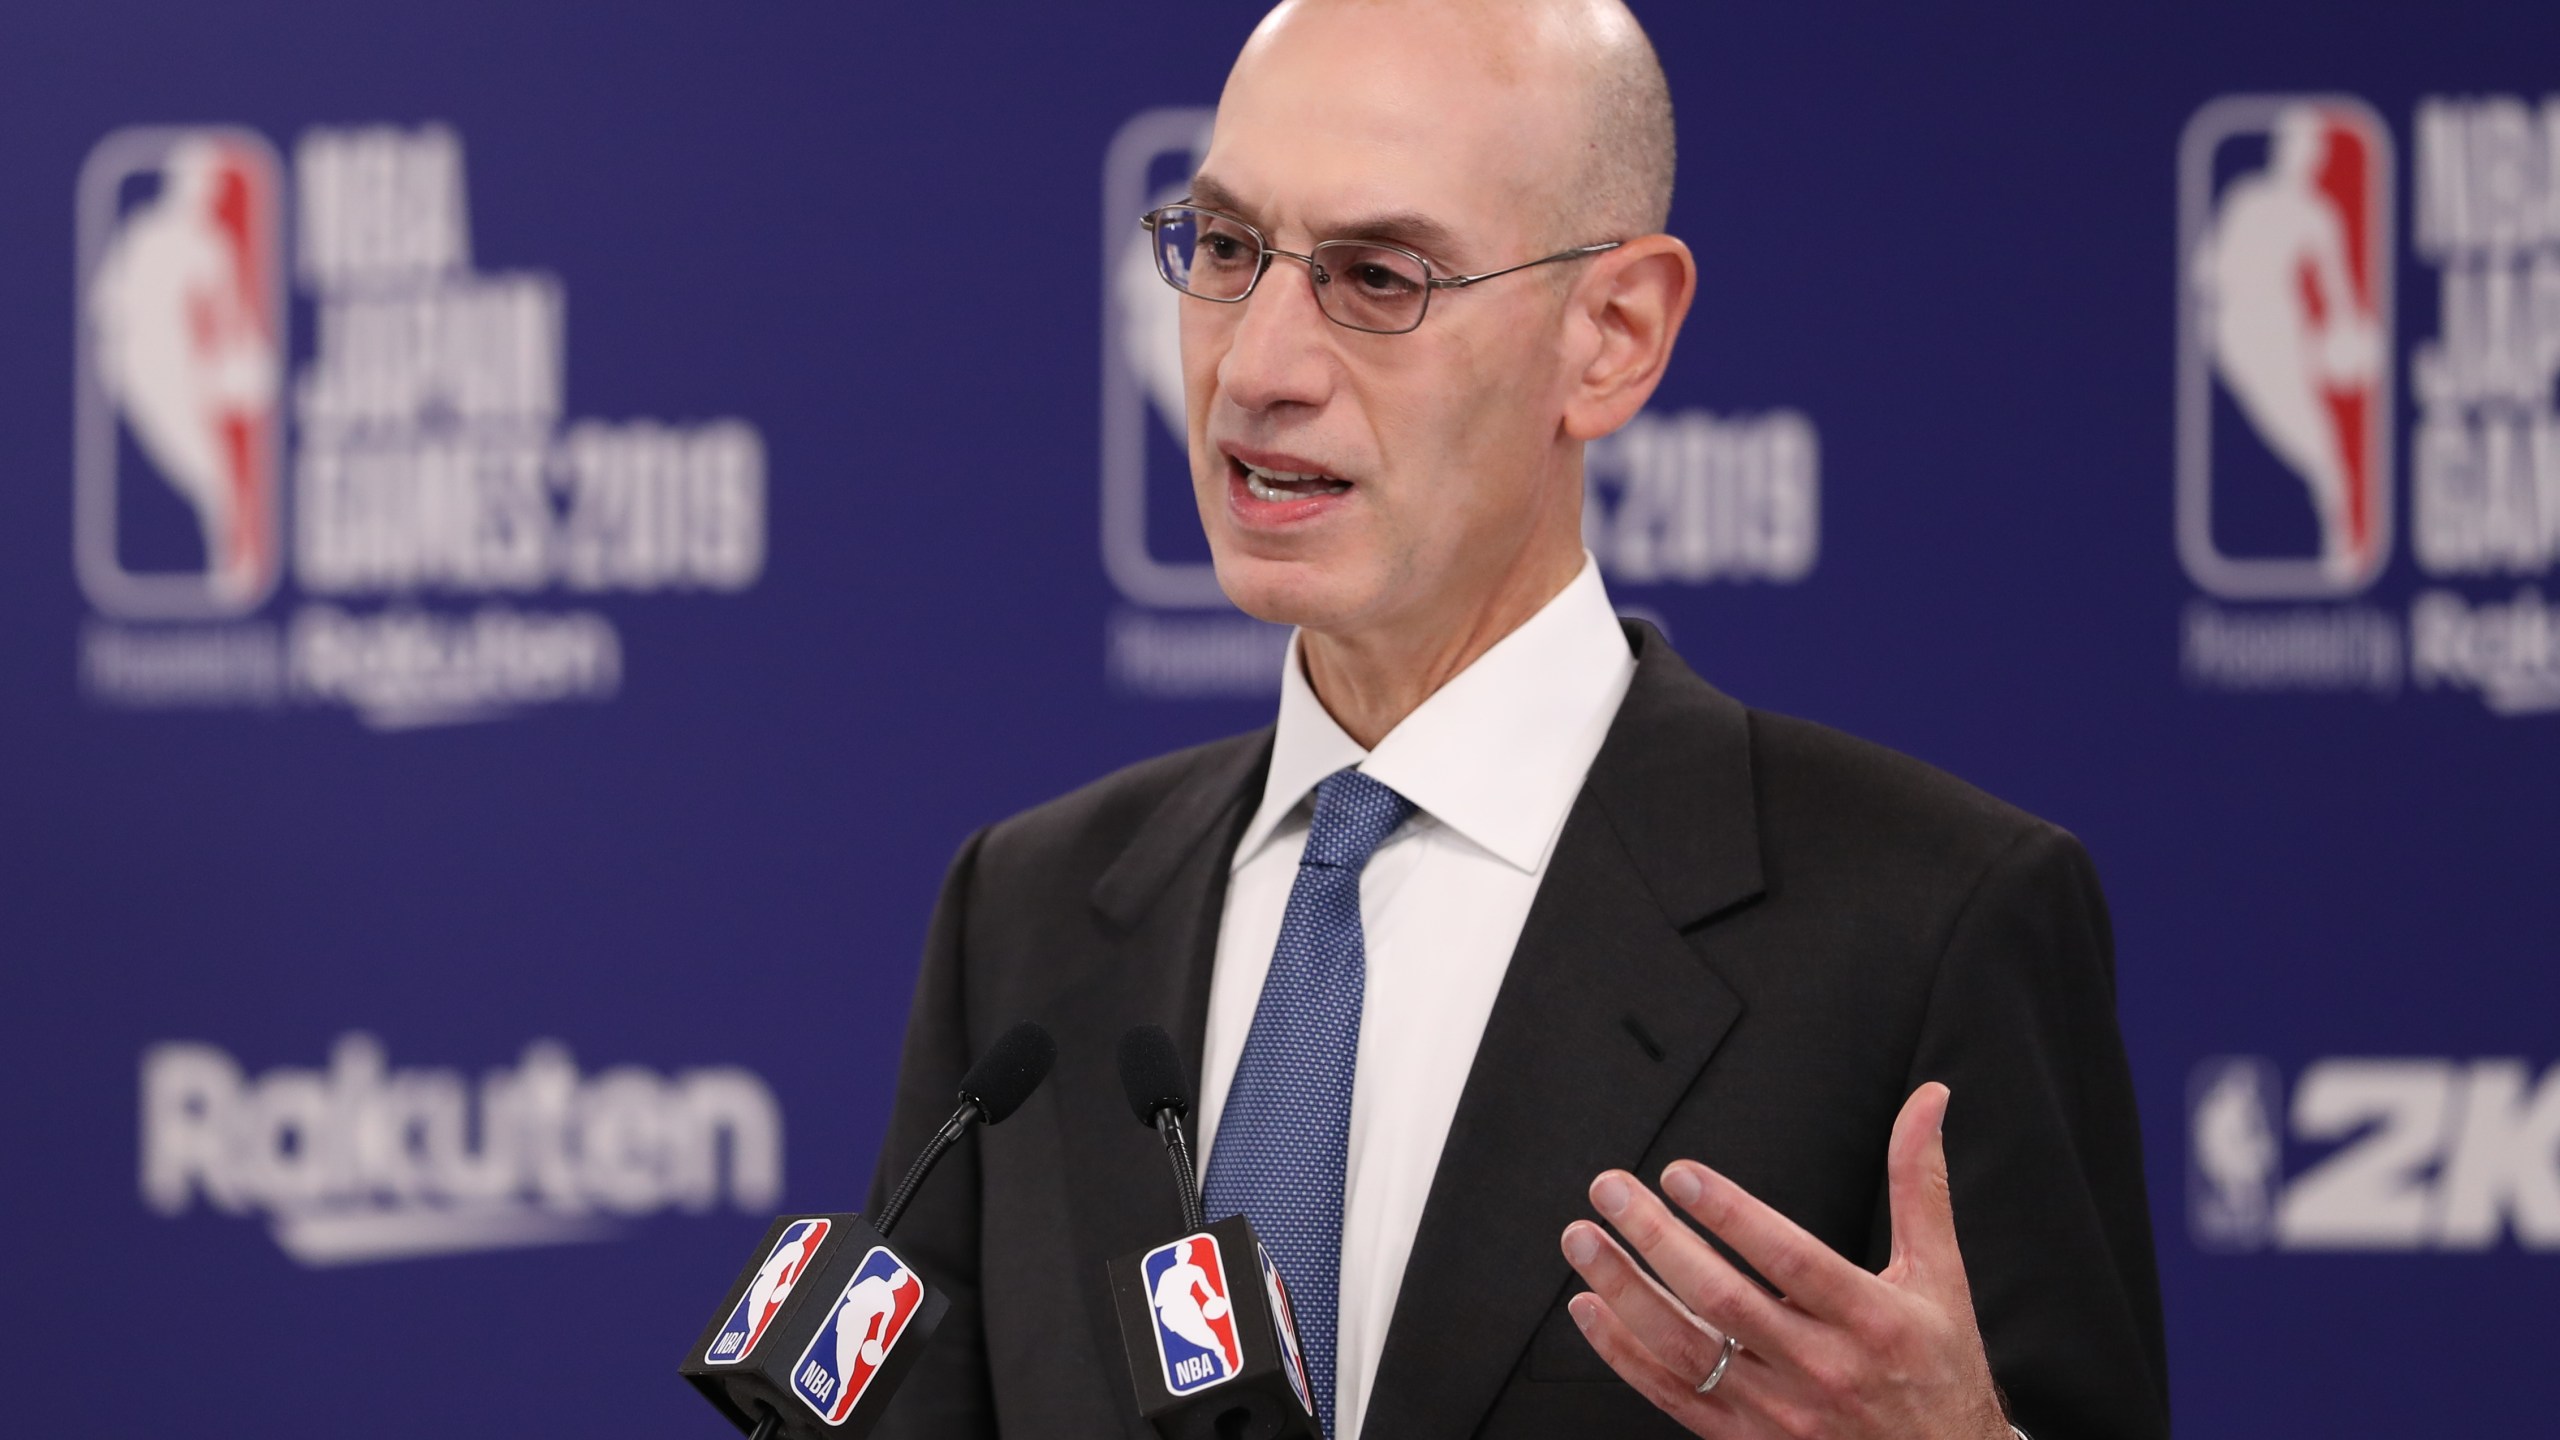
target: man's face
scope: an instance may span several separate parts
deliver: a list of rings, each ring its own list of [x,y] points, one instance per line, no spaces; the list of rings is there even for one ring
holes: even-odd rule
[[[1401,335],[1364,334],[1333,324],[1317,307],[1304,264],[1279,258],[1244,304],[1179,301],[1194,490],[1223,589],[1249,614],[1343,636],[1403,625],[1459,626],[1516,574],[1578,544],[1576,482],[1558,429],[1570,371],[1558,352],[1568,271],[1537,269],[1468,289],[1435,291],[1420,329]],[[1535,64],[1501,59],[1460,27],[1420,23],[1413,7],[1349,7],[1287,16],[1257,36],[1229,81],[1194,196],[1256,225],[1275,248],[1303,253],[1328,238],[1380,238],[1424,254],[1440,276],[1501,268],[1598,235],[1556,242],[1552,217],[1574,134],[1564,88]]]

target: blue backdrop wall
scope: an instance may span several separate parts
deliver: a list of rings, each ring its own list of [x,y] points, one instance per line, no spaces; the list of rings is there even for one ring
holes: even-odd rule
[[[908,988],[941,866],[968,830],[1145,754],[1263,723],[1279,637],[1216,601],[1166,423],[1169,296],[1144,276],[1133,216],[1180,181],[1252,7],[516,5],[21,6],[0,23],[0,898],[1,1367],[13,1433],[714,1434],[671,1367],[771,1210],[857,1204],[882,1126]],[[2549,923],[2560,619],[2540,592],[2560,543],[2560,11],[2236,1],[2216,7],[1638,5],[1669,66],[1685,140],[1674,226],[1699,252],[1703,289],[1674,368],[1648,413],[1593,454],[1591,541],[1622,607],[1650,614],[1720,687],[1905,748],[2071,827],[2098,856],[2113,902],[2168,1302],[2177,1412],[2188,1435],[2548,1434],[2560,1216],[2560,1075]]]

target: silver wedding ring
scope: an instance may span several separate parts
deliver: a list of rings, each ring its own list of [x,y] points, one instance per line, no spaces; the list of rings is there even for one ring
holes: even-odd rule
[[[1728,1335],[1724,1340],[1718,1359],[1710,1372],[1695,1388],[1695,1393],[1701,1396],[1709,1395],[1720,1383],[1725,1376],[1735,1356],[1742,1349],[1738,1338]]]

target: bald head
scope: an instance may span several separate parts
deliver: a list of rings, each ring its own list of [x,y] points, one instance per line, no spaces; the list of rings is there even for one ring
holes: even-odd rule
[[[1695,289],[1694,260],[1664,226],[1673,170],[1670,102],[1653,49],[1620,0],[1289,0],[1267,16],[1235,62],[1191,190],[1193,203],[1228,220],[1216,245],[1181,261],[1234,265],[1259,235],[1258,289],[1224,302],[1196,291],[1178,312],[1194,491],[1222,587],[1248,614],[1300,626],[1308,676],[1338,721],[1365,745],[1582,571],[1583,445],[1622,426],[1653,393]],[[1364,243],[1412,251],[1439,277],[1480,276],[1492,283],[1421,287],[1406,261],[1356,248]],[[1388,331],[1359,322],[1362,301],[1401,304],[1412,325]]]
[[[1655,233],[1666,227],[1676,169],[1676,135],[1668,84],[1650,40],[1621,0],[1286,0],[1266,17],[1240,56],[1229,89],[1256,69],[1313,61],[1330,71],[1335,97],[1363,83],[1394,92],[1449,123],[1480,107],[1446,105],[1447,91],[1465,91],[1515,130],[1496,141],[1511,187],[1538,218],[1538,232],[1556,246]]]
[[[1581,208],[1613,225],[1612,234],[1637,235],[1662,231],[1667,225],[1676,172],[1676,135],[1671,95],[1656,52],[1632,15],[1616,0],[1594,0],[1579,7],[1589,12],[1594,38],[1584,64],[1588,161],[1576,183]]]

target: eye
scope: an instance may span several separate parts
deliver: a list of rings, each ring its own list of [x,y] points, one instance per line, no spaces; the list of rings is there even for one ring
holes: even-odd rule
[[[1234,222],[1200,213],[1195,217],[1197,263],[1203,266],[1231,270],[1247,267],[1255,263],[1260,247],[1252,235]]]
[[[1417,288],[1417,281],[1389,263],[1376,261],[1355,263],[1345,269],[1345,276],[1356,286],[1367,293],[1383,298],[1398,296],[1410,293]]]

